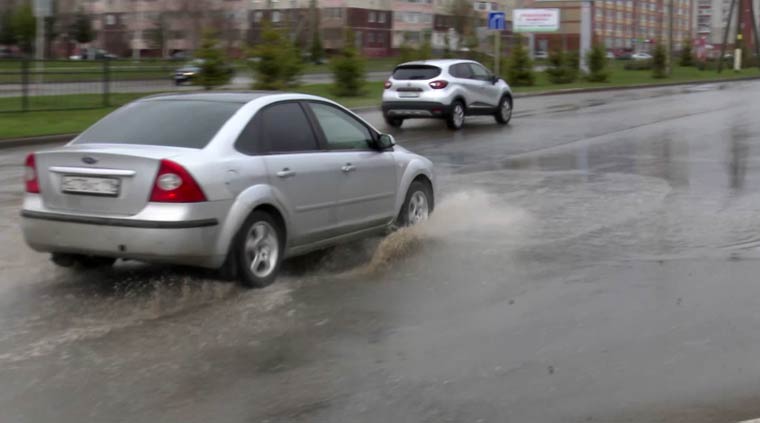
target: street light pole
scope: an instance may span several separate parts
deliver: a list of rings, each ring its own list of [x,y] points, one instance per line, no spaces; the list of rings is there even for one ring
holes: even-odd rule
[[[588,72],[588,65],[586,57],[588,52],[591,48],[592,40],[592,36],[591,19],[592,21],[591,9],[593,0],[583,0],[581,3],[581,9],[580,54],[579,62],[580,64],[580,69],[584,72]]]

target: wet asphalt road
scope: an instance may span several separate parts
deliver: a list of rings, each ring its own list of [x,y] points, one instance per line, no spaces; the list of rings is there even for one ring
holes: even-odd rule
[[[414,122],[395,132],[400,143],[435,160],[440,174],[439,206],[429,225],[382,243],[377,239],[339,248],[324,257],[288,263],[283,278],[269,288],[249,292],[195,270],[124,263],[113,269],[79,272],[58,268],[24,246],[18,230],[22,149],[0,151],[0,410],[0,422],[691,422],[728,422],[760,417],[760,135],[759,83],[741,83],[522,99],[510,127],[497,127],[489,118],[471,118],[462,132],[450,133],[438,122]]]

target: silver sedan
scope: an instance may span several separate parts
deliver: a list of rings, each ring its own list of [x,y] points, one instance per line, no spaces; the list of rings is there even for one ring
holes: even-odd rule
[[[26,192],[22,212],[23,232],[27,243],[36,251],[52,253],[53,262],[62,266],[111,264],[118,258],[181,264],[217,269],[253,288],[273,283],[283,259],[425,220],[434,207],[434,175],[431,161],[397,146],[390,135],[383,134],[344,107],[320,97],[298,94],[268,93],[205,93],[150,97],[128,104],[102,119],[63,148],[28,155],[26,162]]]

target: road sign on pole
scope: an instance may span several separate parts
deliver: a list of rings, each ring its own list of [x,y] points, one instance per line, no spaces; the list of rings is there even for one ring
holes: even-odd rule
[[[501,36],[501,31],[506,30],[506,18],[504,12],[495,12],[491,11],[488,16],[488,30],[494,30],[494,73],[498,76],[500,72]]]
[[[505,12],[489,12],[488,19],[488,30],[506,30],[506,25]]]

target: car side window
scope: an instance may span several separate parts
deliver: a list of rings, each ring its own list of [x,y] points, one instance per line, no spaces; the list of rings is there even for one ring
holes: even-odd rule
[[[264,152],[264,147],[260,141],[259,143],[259,135],[258,131],[261,125],[261,113],[255,115],[241,132],[235,143],[236,150],[244,154],[251,155],[257,155]]]
[[[469,66],[472,72],[472,78],[475,79],[486,81],[491,79],[491,73],[485,68],[481,65],[473,63],[470,63]]]
[[[452,72],[451,70],[452,75],[458,78],[463,78],[468,79],[472,78],[472,73],[470,67],[465,63],[461,63],[452,66]]]
[[[329,150],[365,150],[369,149],[372,136],[369,129],[349,114],[333,106],[322,103],[308,103],[325,136],[325,141]]]
[[[266,151],[273,153],[312,151],[319,149],[316,138],[306,115],[300,104],[293,102],[286,102],[269,106],[260,111],[261,141]]]

